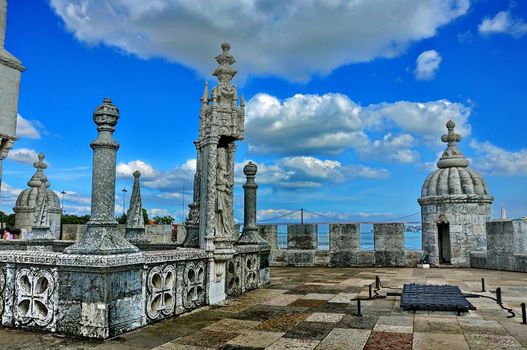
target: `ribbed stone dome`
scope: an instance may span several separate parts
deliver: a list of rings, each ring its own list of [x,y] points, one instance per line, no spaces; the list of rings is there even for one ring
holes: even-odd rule
[[[60,209],[60,201],[58,195],[53,191],[47,188],[51,185],[48,181],[43,171],[48,166],[43,161],[45,157],[41,152],[38,156],[38,161],[33,164],[37,170],[28,182],[27,184],[29,187],[20,193],[16,201],[15,211],[22,208],[34,208],[38,197],[42,179],[46,182],[46,187],[48,202],[48,209]]]
[[[38,195],[40,189],[36,187],[32,187],[27,189],[26,189],[20,193],[17,199],[16,204],[17,208],[25,207],[29,207],[33,208],[35,207]],[[48,209],[60,209],[60,202],[59,198],[55,192],[49,189],[46,189],[47,193],[48,203]]]
[[[441,140],[449,145],[437,163],[438,169],[431,173],[425,181],[421,191],[421,198],[417,201],[421,204],[428,202],[453,201],[485,202],[490,203],[494,200],[490,194],[486,183],[482,176],[477,172],[469,167],[469,162],[457,147],[457,142],[461,141],[461,135],[454,133],[455,123],[450,120],[446,125],[448,130],[448,134],[442,136]]]
[[[468,195],[490,195],[486,182],[480,174],[468,167],[451,167],[449,168],[437,169],[427,177],[421,191],[421,197],[465,194]]]

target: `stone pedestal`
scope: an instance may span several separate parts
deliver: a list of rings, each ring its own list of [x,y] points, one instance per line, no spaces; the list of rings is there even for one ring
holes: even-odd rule
[[[318,226],[315,224],[292,224],[287,226],[288,234],[288,249],[315,250],[317,249],[317,236]]]
[[[404,240],[404,223],[383,223],[381,224],[374,224],[374,236],[375,258],[375,264],[378,266],[406,266]]]

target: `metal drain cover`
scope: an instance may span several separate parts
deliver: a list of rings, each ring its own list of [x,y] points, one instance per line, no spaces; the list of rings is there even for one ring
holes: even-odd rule
[[[458,313],[476,309],[464,296],[458,286],[444,285],[409,284],[404,284],[400,302],[402,310],[408,310],[413,311],[417,310],[440,311],[457,311]]]

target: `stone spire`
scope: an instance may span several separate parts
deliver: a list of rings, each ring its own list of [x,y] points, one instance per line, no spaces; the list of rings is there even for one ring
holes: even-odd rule
[[[258,186],[255,181],[255,177],[257,172],[257,165],[252,162],[248,162],[244,167],[243,171],[246,176],[246,182],[243,186],[244,190],[244,225],[242,235],[237,242],[237,244],[251,244],[268,245],[267,241],[262,238],[259,234],[256,222],[256,216],[257,190]]]
[[[64,253],[87,254],[116,254],[138,252],[138,249],[126,240],[119,231],[117,222],[115,218],[115,191],[116,169],[116,155],[119,145],[112,136],[119,117],[119,111],[109,98],[105,98],[102,104],[97,107],[93,115],[93,120],[97,126],[98,136],[90,145],[93,150],[91,217],[87,224],[87,231],[81,240],[66,249]]]
[[[142,203],[140,191],[140,183],[139,179],[141,174],[138,170],[133,173],[134,178],[134,182],[129,207],[128,214],[127,212],[126,231],[125,238],[130,241],[134,241],[140,239],[144,236],[145,230],[145,226],[143,214]]]
[[[51,232],[50,227],[50,222],[48,208],[48,192],[46,188],[46,184],[47,180],[44,176],[40,180],[40,186],[36,203],[34,220],[32,230],[32,235],[31,239],[52,239],[54,238]]]
[[[441,140],[448,144],[447,149],[443,153],[440,159],[437,163],[438,168],[463,167],[463,168],[468,166],[469,162],[457,147],[457,143],[461,141],[462,136],[454,132],[455,124],[452,120],[449,120],[446,125],[449,133],[442,135]]]

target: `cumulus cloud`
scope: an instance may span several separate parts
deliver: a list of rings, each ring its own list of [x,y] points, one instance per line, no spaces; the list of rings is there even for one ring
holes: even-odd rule
[[[513,17],[509,11],[501,11],[493,17],[487,17],[479,24],[478,29],[480,34],[485,35],[496,34],[498,33],[507,34],[517,38],[521,37],[527,33],[527,23],[524,19]]]
[[[152,165],[141,160],[136,160],[126,163],[121,163],[117,164],[116,169],[116,173],[117,177],[121,178],[126,177],[132,177],[135,171],[140,171],[142,178],[152,178],[158,174],[158,170],[154,169]]]
[[[1,186],[1,191],[0,206],[3,207],[1,210],[5,212],[8,211],[15,206],[16,199],[17,199],[19,195],[22,191],[23,190],[12,186],[5,182],[2,182]]]
[[[38,159],[38,154],[35,150],[27,148],[17,148],[19,149],[14,149],[9,152],[8,155],[8,159],[18,162],[31,164],[32,163],[37,161]]]
[[[414,71],[415,76],[417,80],[430,80],[434,79],[439,68],[442,58],[437,51],[433,50],[429,50],[421,53],[418,57],[416,61],[416,67]]]
[[[196,168],[196,159],[191,159],[171,170],[162,172],[158,172],[148,180],[143,182],[143,186],[164,191],[174,192],[179,191],[184,187],[187,188],[192,184]]]
[[[275,188],[282,189],[306,189],[319,187],[325,184],[336,184],[354,178],[384,179],[389,176],[389,170],[372,168],[361,164],[343,165],[340,161],[332,160],[325,160],[310,156],[284,157],[271,164],[261,162],[255,162],[258,166],[258,183],[264,185],[269,185]],[[243,176],[242,171],[245,162],[235,164],[235,171],[240,178]]]
[[[481,142],[474,139],[469,146],[477,151],[479,157],[474,160],[473,165],[476,168],[489,175],[505,175],[512,176],[516,175],[523,176],[527,175],[527,148],[514,152],[508,151],[489,142]]]
[[[40,139],[41,137],[40,133],[37,129],[38,126],[41,126],[40,122],[36,121],[32,121],[25,119],[19,114],[17,114],[17,127],[16,134],[18,138]]]
[[[136,55],[142,58],[163,57],[195,69],[208,76],[213,69],[214,63],[211,58],[217,54],[219,43],[228,40],[233,46],[232,52],[239,62],[238,68],[243,74],[270,75],[280,76],[293,80],[308,80],[312,74],[325,74],[344,64],[370,61],[377,58],[391,58],[400,55],[411,43],[435,36],[438,28],[467,13],[470,6],[470,0],[431,0],[424,2],[405,0],[384,2],[370,1],[323,1],[313,0],[297,1],[219,0],[212,3],[207,0],[155,0],[145,1],[111,0],[92,1],[82,0],[50,0],[52,8],[78,40],[92,45],[105,44]]]
[[[337,155],[348,149],[354,150],[359,156],[369,159],[377,159],[393,162],[408,163],[416,161],[420,155],[413,147],[420,142],[435,146],[440,143],[440,137],[445,131],[445,124],[450,118],[456,122],[458,132],[465,136],[470,135],[470,126],[468,122],[471,107],[445,100],[425,102],[417,102],[399,101],[390,103],[386,102],[364,106],[358,104],[345,95],[337,93],[330,93],[322,95],[309,95],[297,94],[282,101],[271,95],[261,93],[254,96],[247,104],[246,133],[250,151],[257,153],[277,153],[287,155]]]

